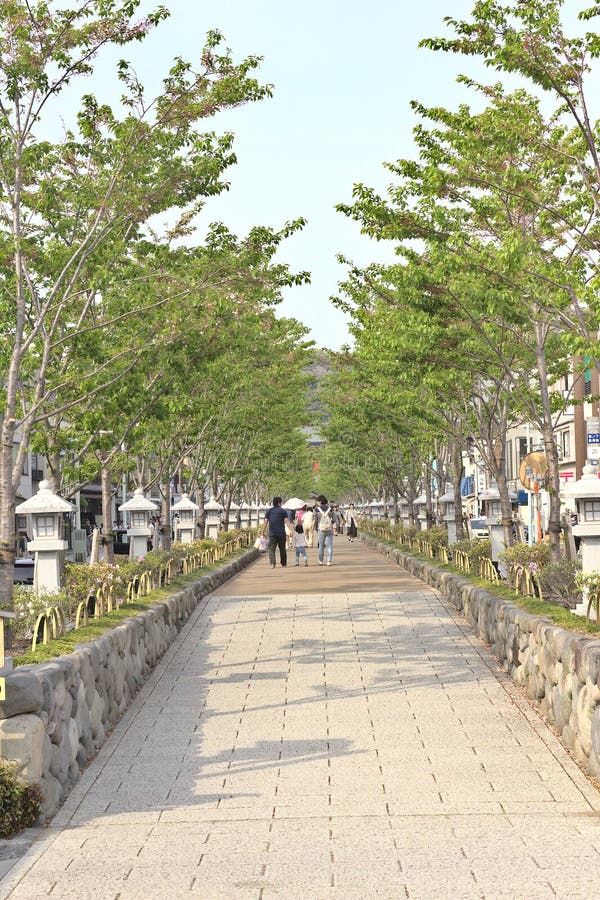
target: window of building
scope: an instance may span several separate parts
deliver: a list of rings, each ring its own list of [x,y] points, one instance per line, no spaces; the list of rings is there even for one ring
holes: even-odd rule
[[[570,444],[570,429],[564,429],[561,434],[561,447],[562,451],[563,459],[569,459],[571,455]]]
[[[31,454],[31,462],[32,468],[31,473],[33,481],[40,481],[44,478],[43,465],[43,456],[34,454]]]
[[[584,500],[584,515],[586,521],[600,521],[600,500]]]
[[[526,437],[519,437],[518,440],[519,464],[521,463],[524,457],[528,454],[529,450],[529,439]]]

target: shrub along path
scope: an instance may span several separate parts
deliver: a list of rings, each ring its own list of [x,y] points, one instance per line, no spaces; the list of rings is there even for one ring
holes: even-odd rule
[[[263,557],[212,595],[197,610],[48,829],[0,884],[0,897],[155,898],[342,898],[588,898],[600,892],[600,795],[496,665],[492,657],[439,595],[367,548],[338,538],[332,568],[314,566],[315,550],[308,569],[271,570]]]

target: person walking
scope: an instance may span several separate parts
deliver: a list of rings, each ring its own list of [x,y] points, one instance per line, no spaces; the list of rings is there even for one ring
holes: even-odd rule
[[[343,529],[345,525],[345,518],[343,514],[338,505],[333,505],[334,530],[334,534],[343,534]]]
[[[296,560],[295,565],[298,567],[300,563],[300,556],[303,556],[304,560],[304,565],[308,567],[308,558],[306,546],[306,538],[302,524],[298,523],[295,528],[293,536],[293,545],[296,555]]]
[[[312,548],[314,543],[314,516],[313,509],[307,507],[302,519],[302,523],[304,531],[306,537],[307,547]]]
[[[349,541],[353,542],[358,533],[357,528],[357,519],[353,504],[350,504],[345,516],[347,529],[347,536]]]
[[[287,566],[287,531],[286,526],[289,521],[288,511],[282,508],[282,497],[274,497],[272,502],[273,506],[266,511],[263,529],[263,535],[268,531],[269,544],[268,549],[269,557],[269,561],[272,568],[276,568],[276,548],[279,547],[280,564],[283,568]]]
[[[332,566],[334,523],[334,514],[324,494],[316,498],[319,505],[315,507],[315,522],[317,534],[318,556],[319,566],[324,565],[325,550],[327,553],[327,566]]]

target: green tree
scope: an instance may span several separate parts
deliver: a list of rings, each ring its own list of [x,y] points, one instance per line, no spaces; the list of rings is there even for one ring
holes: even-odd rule
[[[0,6],[0,185],[4,199],[0,215],[3,342],[0,352],[0,377],[2,381],[2,433],[0,457],[0,597],[10,604],[14,547],[14,497],[33,427],[63,413],[73,414],[90,393],[90,379],[101,372],[93,387],[99,396],[127,371],[122,345],[95,369],[81,374],[78,397],[54,411],[52,398],[66,388],[58,361],[77,354],[89,335],[150,312],[149,304],[131,305],[132,291],[118,291],[132,248],[144,238],[144,229],[150,218],[174,209],[181,213],[177,228],[185,231],[203,199],[224,189],[223,171],[235,161],[231,135],[199,130],[199,123],[221,110],[264,97],[270,92],[252,76],[259,61],[253,56],[235,65],[218,32],[210,32],[197,69],[178,58],[164,80],[162,94],[151,101],[129,66],[122,61],[118,73],[123,86],[123,109],[117,113],[91,96],[84,96],[76,127],[55,143],[43,138],[45,123],[54,122],[53,103],[70,82],[92,71],[95,58],[106,44],[124,45],[142,38],[167,15],[164,7],[136,22],[134,16],[140,0],[94,0],[58,8],[50,3],[13,0]],[[22,436],[14,459],[12,451],[18,432]]]

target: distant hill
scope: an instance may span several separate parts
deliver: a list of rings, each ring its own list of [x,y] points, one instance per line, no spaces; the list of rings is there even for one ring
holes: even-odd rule
[[[309,393],[310,397],[308,407],[315,423],[303,429],[307,435],[309,444],[322,444],[323,440],[319,434],[319,427],[327,423],[327,416],[326,411],[317,397],[320,385],[324,377],[332,371],[332,366],[330,358],[327,352],[322,350],[316,350],[313,362],[305,369],[310,377]]]

